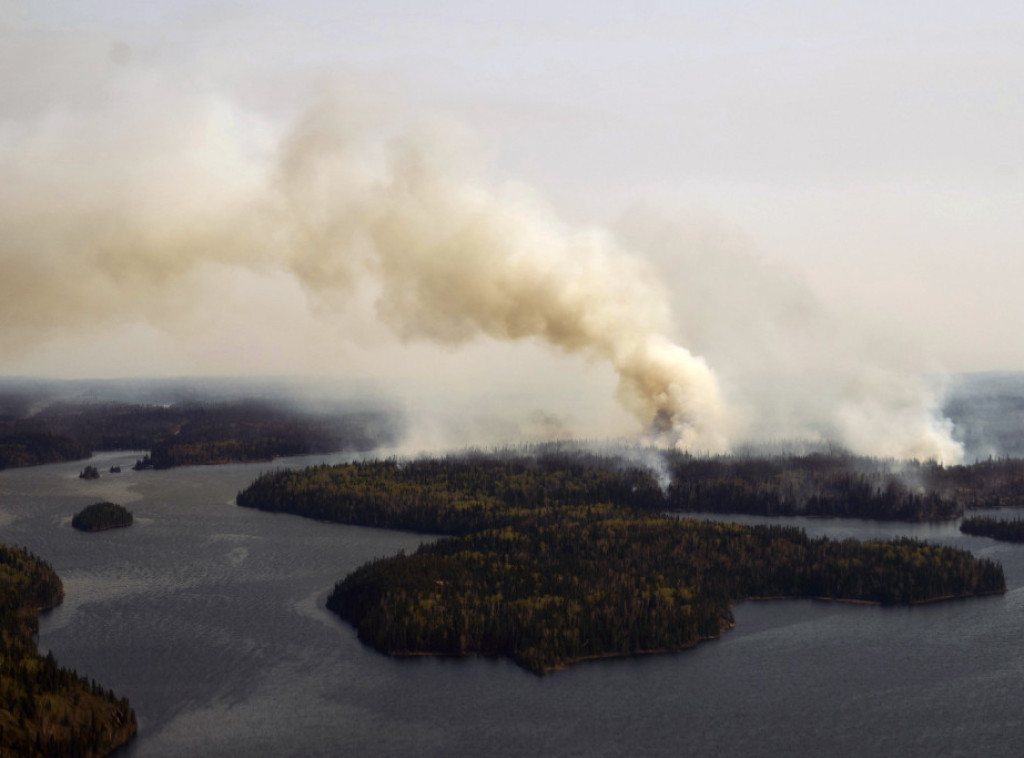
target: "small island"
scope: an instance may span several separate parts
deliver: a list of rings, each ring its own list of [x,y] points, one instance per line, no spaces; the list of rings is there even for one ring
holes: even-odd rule
[[[88,480],[97,479],[100,477],[98,469],[94,466],[88,465],[83,469],[79,475],[79,478]]]
[[[99,502],[86,507],[72,518],[72,526],[80,531],[93,532],[131,526],[133,522],[133,514],[120,505],[109,502]]]

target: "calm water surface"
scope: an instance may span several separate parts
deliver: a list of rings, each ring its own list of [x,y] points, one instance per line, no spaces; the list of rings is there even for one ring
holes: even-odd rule
[[[269,465],[255,464],[132,472],[135,454],[103,454],[91,461],[104,472],[116,462],[125,472],[89,482],[76,478],[83,462],[0,472],[0,541],[24,545],[53,564],[64,581],[66,601],[41,619],[40,649],[133,701],[141,731],[123,756],[332,756],[336,755],[495,756],[579,755],[730,756],[1019,756],[1024,722],[1024,547],[961,535],[954,524],[918,525],[823,519],[777,519],[817,534],[871,538],[911,535],[967,549],[1003,562],[1010,591],[1003,596],[908,608],[885,608],[810,601],[747,602],[735,608],[737,626],[721,639],[682,653],[587,663],[540,679],[501,659],[389,659],[359,644],[352,629],[323,608],[334,581],[373,557],[417,548],[422,536],[337,525],[237,508],[233,496]],[[83,535],[69,527],[73,512],[102,498],[124,503],[136,516],[131,529]],[[287,466],[321,461],[290,458]]]

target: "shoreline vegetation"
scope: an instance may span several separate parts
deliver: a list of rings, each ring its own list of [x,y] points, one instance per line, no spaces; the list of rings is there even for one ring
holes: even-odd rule
[[[881,543],[811,538],[796,527],[748,526],[663,516],[671,501],[649,470],[586,452],[562,452],[529,456],[472,454],[411,461],[387,460],[266,473],[238,495],[238,505],[344,523],[407,530],[443,537],[412,552],[370,562],[337,583],[326,606],[353,624],[364,642],[389,655],[506,655],[534,673],[550,672],[585,659],[681,650],[718,636],[733,624],[732,604],[754,597],[799,597],[885,604],[909,604],[1006,592],[1002,566],[962,551],[904,538]]]
[[[180,402],[168,406],[109,402],[54,402],[36,413],[24,408],[5,416],[0,402],[0,469],[86,459],[95,451],[130,450],[149,450],[134,468],[141,469],[272,460],[276,457],[347,451],[367,451],[397,441],[400,423],[393,413],[384,409],[359,408],[320,412],[304,411],[261,400],[238,400],[221,402]]]
[[[35,640],[38,624],[38,613],[58,605],[63,600],[63,589],[59,578],[50,565],[20,548],[0,545],[0,753],[21,756],[105,756],[129,740],[137,731],[136,715],[125,697],[119,698],[112,692],[66,668],[59,666],[51,653],[40,656]]]
[[[964,519],[960,525],[960,532],[970,535],[988,537],[996,540],[1019,543],[1024,542],[1024,518],[1017,518],[1010,520],[1002,520],[989,517],[977,516]]]
[[[653,448],[621,447],[627,460],[636,460],[658,472],[665,488],[662,509],[676,512],[889,520],[913,522],[955,520],[970,511],[1024,506],[1024,460],[1011,458],[990,459],[969,464],[945,466],[931,461],[901,461],[857,456],[838,449],[801,454],[739,453],[710,456]],[[224,403],[183,403],[164,407],[115,403],[55,403],[37,414],[0,422],[0,469],[89,458],[92,450],[148,450],[134,465],[134,470],[161,469],[187,465],[214,465],[239,462],[265,462],[283,456],[352,451],[366,452],[398,440],[400,422],[388,412],[371,410],[316,414],[286,409],[260,401],[235,401]],[[543,454],[551,450],[591,450],[584,441],[510,449],[507,454]],[[89,464],[81,472],[82,479],[99,478],[100,471]]]
[[[52,434],[12,430],[6,432],[0,423],[0,469],[23,467],[88,459],[92,451],[86,446],[65,436]]]
[[[666,511],[866,519],[916,522],[954,520],[969,510],[1024,506],[1024,460],[1011,458],[992,459],[947,467],[933,461],[899,461],[856,456],[843,451],[802,455],[758,456],[727,455],[703,457],[672,451],[664,454],[671,478],[666,497]]]
[[[0,469],[89,458],[92,451],[148,450],[133,466],[138,470],[272,460],[276,457],[350,451],[365,452],[396,443],[401,437],[403,419],[392,408],[355,403],[328,410],[301,410],[301,406],[259,398],[180,400],[169,404],[54,400],[0,394]],[[680,512],[897,520],[912,522],[954,520],[974,510],[1024,506],[1024,459],[1000,458],[946,466],[930,461],[901,461],[853,455],[836,447],[805,453],[780,452],[784,447],[742,450],[728,455],[695,455],[679,451],[622,446],[626,459],[640,461],[659,473],[665,487],[664,509]],[[568,442],[509,450],[511,455],[555,449],[588,449],[587,442]],[[85,479],[101,475],[94,465],[83,469]]]
[[[71,523],[72,527],[78,530],[86,532],[95,532],[128,527],[133,524],[133,517],[132,513],[119,504],[108,502],[99,502],[88,506],[73,516]]]

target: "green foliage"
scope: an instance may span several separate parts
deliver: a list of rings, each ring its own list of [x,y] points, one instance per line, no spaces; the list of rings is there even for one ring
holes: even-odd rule
[[[99,502],[86,507],[72,518],[72,526],[82,531],[92,532],[131,526],[133,522],[133,514],[127,510],[123,506],[109,502]]]
[[[579,454],[530,457],[475,456],[403,462],[392,460],[266,474],[238,496],[238,505],[296,513],[314,518],[456,536],[421,547],[415,554],[374,561],[338,583],[327,605],[356,625],[362,640],[389,654],[506,654],[533,671],[547,671],[584,658],[680,649],[717,635],[732,622],[730,604],[747,597],[822,597],[880,603],[909,603],[1005,591],[1002,567],[968,553],[907,540],[883,543],[811,539],[796,528],[752,527],[667,518],[657,513],[666,503],[651,474],[604,458]]]
[[[128,701],[58,665],[51,654],[40,656],[33,638],[39,609],[52,607],[61,601],[63,592],[59,579],[51,567],[22,549],[0,545],[0,754],[23,756],[104,756],[131,737],[137,728],[135,715]]]

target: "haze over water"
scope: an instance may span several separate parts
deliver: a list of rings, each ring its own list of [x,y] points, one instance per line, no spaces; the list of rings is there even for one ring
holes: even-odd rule
[[[888,457],[957,459],[1024,450],[1018,418],[995,403],[986,418],[948,413],[949,372],[1023,371],[1024,275],[1020,125],[1024,120],[1024,7],[1020,3],[736,2],[352,3],[271,0],[143,3],[0,0],[0,377],[314,376],[344,396],[354,386],[372,388],[407,413],[406,452],[566,438],[626,438],[705,451],[793,440]],[[131,473],[132,455],[102,454],[96,464],[121,463],[124,474],[81,483],[79,463],[0,473],[0,541],[25,545],[57,567],[68,597],[41,621],[40,648],[133,701],[141,731],[124,755],[878,755],[1015,755],[1024,698],[1024,564],[1019,547],[960,535],[953,526],[786,520],[834,536],[918,535],[1002,561],[1010,590],[1004,597],[895,609],[804,602],[746,603],[736,608],[737,629],[683,654],[585,664],[540,680],[503,660],[391,660],[368,649],[322,605],[334,582],[370,558],[415,548],[422,538],[237,509],[232,499],[266,464]],[[70,514],[102,497],[126,504],[137,516],[132,529],[84,536],[69,528]]]
[[[854,521],[783,519],[770,523],[795,523],[815,534],[869,538],[910,535],[960,547],[1003,562],[1009,587],[1006,595],[903,609],[802,601],[748,602],[735,607],[737,626],[721,638],[682,653],[586,663],[541,679],[502,659],[390,659],[357,642],[353,629],[322,607],[334,582],[371,557],[415,549],[422,536],[323,523],[235,507],[233,495],[269,465],[253,464],[133,472],[131,454],[103,454],[92,459],[102,470],[117,462],[125,472],[88,483],[77,478],[81,462],[0,472],[3,542],[22,544],[53,563],[65,584],[65,603],[41,619],[40,648],[130,699],[139,716],[140,734],[124,753],[131,756],[272,754],[277,755],[673,755],[1016,755],[1016,738],[1024,724],[1018,706],[1024,696],[1024,656],[1018,643],[1024,611],[1024,554],[1021,547],[960,535],[954,523],[927,525]],[[97,498],[113,498],[135,512],[132,528],[85,535],[70,528],[70,515]],[[272,464],[304,465],[320,457]]]

